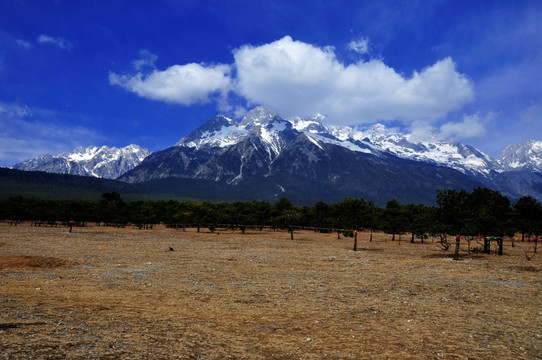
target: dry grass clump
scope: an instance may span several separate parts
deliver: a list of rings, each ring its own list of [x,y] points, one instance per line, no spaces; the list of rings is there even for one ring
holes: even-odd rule
[[[30,227],[24,224],[14,227],[2,224],[0,230],[0,358],[11,359],[43,358],[156,359],[337,359],[500,358],[531,359],[542,358],[542,340],[541,257],[527,261],[521,248],[506,244],[504,256],[486,255],[464,256],[461,261],[454,261],[434,243],[391,242],[385,234],[379,234],[369,243],[367,233],[358,237],[358,252],[351,251],[353,239],[306,231],[297,231],[293,242],[285,231],[222,231],[217,233],[174,230],[159,226],[153,230],[121,229],[90,226],[69,231],[65,228]]]

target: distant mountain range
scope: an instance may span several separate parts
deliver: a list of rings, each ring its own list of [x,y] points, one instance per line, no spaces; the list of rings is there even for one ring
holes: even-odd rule
[[[161,183],[169,193],[182,193],[184,189],[175,187],[178,181],[166,179],[189,179],[191,192],[205,191],[206,187],[213,187],[212,193],[221,185],[233,193],[249,194],[252,199],[272,201],[284,196],[295,203],[313,205],[316,201],[335,202],[348,197],[362,197],[382,205],[393,197],[403,203],[434,203],[436,189],[471,189],[480,185],[499,190],[514,199],[528,194],[542,201],[542,142],[532,140],[520,145],[509,146],[497,160],[470,146],[441,139],[429,134],[418,140],[411,135],[396,133],[379,124],[362,131],[347,127],[325,125],[319,115],[306,118],[283,119],[267,107],[257,107],[246,114],[240,123],[222,115],[218,115],[207,121],[170,148],[150,154],[134,144],[122,149],[96,148],[76,149],[73,153],[35,158],[16,165],[17,169],[36,170],[111,178],[132,184],[153,184],[153,191],[160,191],[156,184]]]
[[[116,179],[121,175],[139,165],[143,159],[149,155],[149,151],[136,145],[129,145],[123,148],[109,147],[105,146],[99,147],[93,146],[85,148],[79,147],[70,152],[54,156],[49,155],[45,155],[24,161],[15,165],[14,169],[29,171],[43,171],[52,173],[88,176],[109,179]]]

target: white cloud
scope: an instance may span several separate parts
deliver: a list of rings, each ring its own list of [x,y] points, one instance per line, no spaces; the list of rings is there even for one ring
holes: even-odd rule
[[[136,71],[139,71],[146,67],[150,67],[154,69],[155,68],[154,64],[155,62],[158,58],[156,55],[151,53],[147,50],[141,50],[140,53],[140,58],[133,61],[132,64]]]
[[[224,97],[230,87],[231,82],[230,75],[230,66],[221,64],[215,65],[203,65],[193,63],[184,65],[174,65],[163,71],[154,70],[146,76],[140,72],[130,75],[120,75],[110,72],[109,79],[111,85],[118,85],[145,98],[173,103],[177,103],[186,106],[201,103],[207,103],[213,98]],[[136,66],[141,65],[137,62]]]
[[[423,121],[413,121],[410,125],[408,130],[410,135],[413,140],[424,141],[433,140],[438,141],[443,139],[444,137],[434,125],[430,123]],[[399,129],[398,132],[402,132]]]
[[[143,97],[187,106],[215,101],[219,109],[230,111],[241,108],[239,104],[228,104],[228,93],[232,92],[246,100],[248,106],[259,105],[270,106],[283,116],[300,116],[318,113],[326,115],[328,122],[341,125],[351,125],[390,120],[400,120],[408,124],[414,121],[432,122],[473,99],[473,87],[471,81],[464,75],[456,71],[455,62],[450,58],[445,58],[407,78],[377,59],[347,64],[341,63],[337,58],[333,47],[317,47],[286,36],[278,41],[258,46],[245,45],[233,51],[234,65],[202,65],[194,63],[183,65],[174,65],[163,71],[153,69],[147,76],[137,69],[143,66],[154,66],[155,56],[147,52],[142,53],[142,58],[133,62],[136,73],[125,75],[110,73],[109,78],[110,84],[120,86]],[[368,38],[361,38],[350,45],[353,50],[363,53],[369,44]]]
[[[23,48],[29,50],[31,46],[31,43],[24,40],[18,39],[16,39],[16,41],[17,45]]]
[[[42,34],[37,39],[38,43],[43,44],[50,44],[58,47],[61,49],[70,49],[72,46],[71,42],[63,38],[59,37],[55,37]]]
[[[464,115],[462,122],[449,123],[443,124],[440,128],[441,135],[447,138],[462,139],[484,136],[487,132],[483,123],[487,121],[492,115],[488,115],[488,118],[482,119],[477,113],[472,115]]]
[[[359,40],[354,40],[349,43],[348,46],[349,49],[358,53],[362,55],[370,53],[369,52],[369,38],[367,37],[363,37],[363,36],[358,39]]]
[[[4,117],[13,118],[21,118],[25,117],[32,116],[32,113],[28,106],[24,105],[14,104],[10,104],[0,103],[0,116]]]
[[[326,100],[335,80],[336,75],[341,72],[342,67],[336,60],[332,48],[322,49],[300,42],[294,42],[289,36],[272,43],[256,47],[246,45],[234,51],[234,57],[237,70],[237,92],[252,103],[268,105],[285,116],[304,115],[322,111],[318,109],[311,109],[311,105],[322,103]]]
[[[446,58],[419,72],[415,72],[410,78],[406,78],[379,60],[344,65],[338,61],[332,49],[328,48],[319,48],[309,44],[293,40],[287,36],[275,42],[255,47],[247,45],[234,51],[235,63],[237,67],[237,91],[251,103],[264,104],[272,107],[285,116],[303,115],[317,113],[326,114],[330,122],[347,125],[386,120],[401,119],[408,122],[417,119],[436,119],[472,100],[473,96],[472,84],[465,76],[457,72],[452,58]]]

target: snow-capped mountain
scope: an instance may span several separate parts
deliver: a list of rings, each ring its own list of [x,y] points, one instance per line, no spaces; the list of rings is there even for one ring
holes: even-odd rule
[[[114,179],[137,166],[149,155],[149,151],[136,145],[129,145],[123,148],[110,147],[104,146],[100,147],[92,146],[84,148],[80,146],[71,152],[54,156],[48,155],[41,156],[18,163],[14,167],[15,169],[31,171],[43,171],[53,173],[77,175],[98,177],[101,178]]]
[[[267,176],[272,173],[271,167],[274,161],[280,156],[284,149],[302,140],[322,150],[324,144],[339,146],[348,150],[366,154],[381,155],[381,151],[367,143],[343,141],[324,131],[316,132],[303,129],[299,130],[293,127],[300,124],[282,118],[276,115],[270,108],[259,106],[247,113],[240,123],[221,115],[216,116],[203,124],[188,135],[179,140],[174,148],[165,150],[170,155],[175,152],[181,158],[184,168],[175,170],[162,166],[158,169],[148,169],[152,174],[134,176],[135,172],[131,172],[121,179],[135,183],[150,178],[161,178],[171,176],[201,178],[217,181],[224,181],[230,184],[237,184],[247,176]],[[307,149],[301,149],[309,159],[315,160],[315,155],[307,153]],[[216,164],[219,158],[223,160],[227,159],[227,164]],[[186,171],[195,171],[187,176]],[[156,157],[162,156],[162,153],[156,153]],[[320,124],[321,130],[325,128]]]
[[[542,201],[542,142],[533,141],[507,148],[498,161],[470,146],[442,139],[432,133],[422,137],[397,132],[380,124],[364,129],[327,125],[322,115],[300,118],[283,119],[269,108],[260,106],[248,112],[240,123],[221,114],[211,118],[171,147],[151,154],[135,145],[120,149],[101,147],[77,148],[72,153],[55,156],[48,155],[17,164],[16,169],[33,170],[111,178],[130,183],[149,183],[151,187],[176,191],[175,186],[190,186],[191,191],[212,191],[216,184],[239,186],[248,194],[262,200],[273,201],[284,195],[296,203],[313,205],[315,201],[336,202],[348,197],[362,197],[382,205],[393,197],[403,203],[434,203],[436,189],[472,189],[479,186],[495,189],[515,199],[528,194]],[[184,179],[182,183],[170,179]]]
[[[355,145],[372,148],[391,153],[401,158],[431,163],[452,168],[467,174],[488,176],[493,171],[500,171],[500,166],[498,162],[480,151],[470,146],[459,143],[441,139],[429,133],[422,139],[416,139],[412,134],[404,134],[392,131],[381,124],[376,124],[365,130],[359,130],[348,127],[333,126],[322,124],[320,115],[307,119],[296,118],[291,120],[297,130],[306,131],[340,141],[345,146]]]
[[[268,144],[271,152],[270,157],[278,155],[282,146],[280,132],[290,126],[299,133],[304,133],[309,139],[317,144],[324,143],[341,146],[353,151],[377,154],[383,152],[390,153],[401,158],[426,162],[458,170],[465,174],[469,174],[477,176],[489,176],[492,171],[502,171],[501,165],[495,160],[478,150],[470,146],[437,138],[431,134],[427,134],[424,139],[417,139],[412,135],[395,132],[378,123],[365,130],[358,130],[347,126],[343,127],[323,124],[323,115],[317,115],[306,118],[297,117],[286,120],[279,117],[269,107],[259,106],[247,113],[240,123],[221,115],[216,116],[177,142],[176,146],[185,146],[197,149],[204,148],[225,148],[238,143],[251,134],[260,136],[263,141]]]
[[[324,201],[339,201],[346,197],[362,197],[382,203],[393,196],[403,202],[434,201],[435,189],[457,188],[482,186],[481,182],[456,170],[430,163],[402,158],[362,137],[358,139],[352,136],[344,138],[338,136],[339,130],[359,135],[351,129],[342,129],[325,126],[319,120],[318,116],[307,119],[284,120],[268,108],[258,107],[246,114],[240,123],[221,115],[216,116],[203,124],[172,147],[149,155],[140,165],[120,177],[122,181],[137,183],[171,177],[202,180],[243,186],[252,192],[254,188],[274,192],[276,196],[287,196],[300,202],[310,203],[316,199]]]
[[[404,159],[427,162],[452,168],[467,174],[488,177],[492,171],[502,171],[502,167],[499,162],[471,146],[447,140],[440,139],[432,134],[428,134],[422,139],[417,139],[412,135],[392,131],[381,124],[377,124],[365,130],[359,130],[351,128],[324,124],[322,114],[306,118],[297,117],[285,120],[280,118],[268,107],[259,106],[246,114],[240,124],[233,120],[221,115],[215,117],[178,142],[176,146],[188,146],[198,149],[202,146],[223,148],[237,143],[251,132],[260,134],[264,140],[270,143],[277,132],[273,127],[268,126],[272,123],[276,124],[289,122],[296,131],[307,134],[308,138],[318,143],[327,143],[342,146],[350,150],[370,153],[387,152]],[[278,148],[274,147],[275,155]]]
[[[310,141],[317,143],[327,143],[342,146],[350,150],[369,153],[382,151],[378,146],[373,146],[367,142],[354,140],[350,138],[341,138],[340,131],[353,133],[352,128],[341,128],[323,125],[319,120],[320,116],[315,116],[308,119],[295,118],[286,120],[278,116],[269,107],[259,106],[246,114],[240,123],[221,115],[217,115],[177,142],[176,146],[185,146],[198,149],[202,147],[210,148],[215,147],[224,148],[238,143],[249,136],[259,136],[264,143],[268,144],[271,152],[270,157],[278,155],[288,139],[282,139],[287,132],[298,134],[304,133]]]
[[[542,141],[533,140],[529,140],[521,144],[515,145],[508,145],[500,155],[498,159],[499,162],[503,168],[508,171],[519,171],[524,170],[542,173]]]

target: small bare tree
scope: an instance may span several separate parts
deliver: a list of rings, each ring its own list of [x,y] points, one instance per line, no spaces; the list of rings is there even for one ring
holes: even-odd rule
[[[440,237],[440,245],[443,249],[445,251],[449,250],[449,249],[451,245],[448,240],[447,236],[443,234],[441,234]]]
[[[528,247],[527,249],[523,249],[526,259],[529,261],[536,255],[536,251],[533,250],[533,247]],[[532,249],[533,251],[531,255],[531,253]]]

